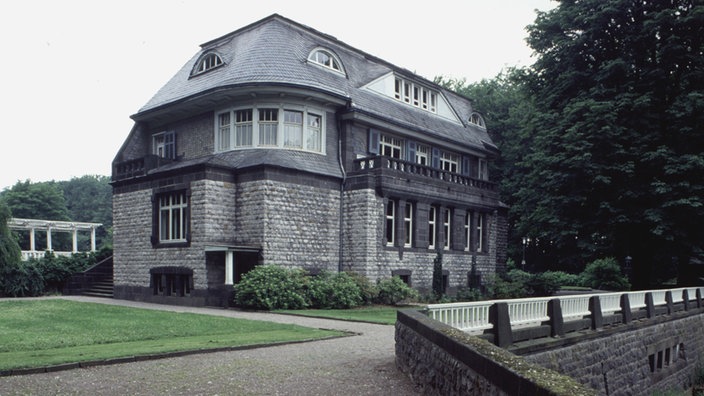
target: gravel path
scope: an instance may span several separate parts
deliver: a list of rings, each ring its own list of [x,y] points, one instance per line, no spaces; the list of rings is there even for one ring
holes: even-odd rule
[[[213,308],[195,308],[86,297],[67,297],[62,298],[75,300],[181,312],[190,312],[301,325],[311,327],[349,331],[359,335],[328,340],[236,351],[198,354],[180,357],[21,376],[0,377],[0,396],[19,395],[338,395],[414,395],[418,393],[408,378],[396,369],[395,363],[394,340],[394,326],[389,326],[263,313],[255,313]]]

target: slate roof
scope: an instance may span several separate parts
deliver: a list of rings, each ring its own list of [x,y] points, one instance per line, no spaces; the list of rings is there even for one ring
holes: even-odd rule
[[[257,85],[265,86],[278,85],[314,90],[328,94],[351,104],[351,111],[359,112],[444,141],[450,146],[459,145],[485,151],[496,151],[486,130],[467,122],[473,111],[470,100],[392,64],[350,46],[330,36],[276,14],[201,45],[200,49],[133,117],[147,120],[150,113],[190,98],[228,88]],[[367,84],[392,72],[440,92],[461,120],[460,124],[365,88]],[[247,150],[237,150],[218,154],[194,161],[213,163],[224,161],[237,168],[262,163],[287,163],[304,170],[309,169],[315,173],[340,175],[340,170],[333,157],[288,150],[259,150],[254,154]],[[309,63],[307,59],[312,50],[319,47],[331,50],[339,57],[347,75],[341,75]],[[194,66],[201,56],[213,50],[220,55],[225,64],[199,75],[190,76]]]

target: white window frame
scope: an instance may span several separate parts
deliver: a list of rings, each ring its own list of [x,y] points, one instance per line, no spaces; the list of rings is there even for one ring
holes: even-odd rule
[[[386,246],[394,246],[395,240],[395,228],[396,206],[396,201],[389,199],[386,204],[385,211],[385,232]]]
[[[175,149],[176,141],[176,133],[173,131],[164,131],[152,135],[152,140],[153,154],[166,159],[175,159],[176,157]]]
[[[379,154],[398,159],[402,159],[403,151],[402,147],[403,143],[402,139],[387,135],[381,134],[379,141]],[[386,154],[386,152],[388,148],[389,154]]]
[[[450,250],[451,232],[451,209],[448,208],[443,211],[443,229],[444,233],[443,250]]]
[[[414,206],[412,202],[406,202],[404,210],[404,247],[412,247],[413,239],[413,206]]]
[[[188,221],[187,217],[188,203],[188,199],[185,191],[172,192],[161,194],[158,198],[158,234],[160,243],[179,243],[187,241]]]
[[[330,50],[325,48],[320,47],[316,48],[308,55],[308,60],[315,65],[334,72],[338,73],[342,75],[346,75],[341,61],[337,55]]]
[[[437,238],[437,216],[438,208],[434,206],[431,206],[428,213],[428,219],[429,229],[428,236],[429,242],[428,249],[435,249]]]
[[[472,216],[472,212],[468,211],[467,210],[465,217],[464,231],[465,235],[465,246],[464,250],[466,251],[470,251],[471,247],[471,228]]]
[[[284,118],[283,143],[285,148],[290,148],[303,149],[304,120],[305,118],[302,111],[287,109],[283,109]]]
[[[437,93],[434,91],[423,86],[404,79],[398,76],[394,76],[394,98],[399,101],[432,113],[437,113]]]
[[[441,151],[440,159],[440,169],[450,172],[454,173],[458,173],[459,165],[459,156],[456,154],[444,151]]]
[[[415,163],[426,166],[430,166],[431,150],[430,146],[418,144],[416,148],[415,157]]]
[[[232,112],[224,112],[218,114],[217,118],[218,126],[218,139],[215,140],[218,142],[218,151],[224,151],[228,149],[231,145],[232,137]]]
[[[482,212],[477,215],[477,242],[476,251],[480,253],[484,252],[484,226],[485,216]]]
[[[205,54],[198,60],[190,76],[195,76],[216,68],[224,64],[222,59],[217,53],[212,52]]]
[[[215,113],[215,124],[214,133],[216,152],[222,152],[232,150],[248,148],[276,148],[306,151],[326,155],[326,137],[325,133],[326,117],[325,111],[321,108],[293,103],[255,103],[249,106],[242,106],[220,110]],[[301,134],[300,144],[288,144],[286,137],[287,128],[291,129],[291,124],[286,121],[286,112],[301,112],[303,116],[302,123],[296,124]],[[272,141],[267,142],[260,140],[264,137],[259,131],[266,127],[276,130],[276,144]],[[225,113],[230,113],[229,135],[224,127],[221,129],[221,116]],[[260,120],[260,114],[264,111],[276,111],[275,122],[272,117],[265,117],[271,120]],[[251,112],[251,120],[246,120],[238,123],[238,112]]]

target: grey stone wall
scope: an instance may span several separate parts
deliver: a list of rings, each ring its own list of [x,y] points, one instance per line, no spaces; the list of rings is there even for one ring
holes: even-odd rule
[[[383,197],[378,196],[373,189],[361,189],[345,192],[344,211],[343,267],[365,275],[374,283],[377,279],[391,277],[394,270],[411,270],[411,285],[423,291],[431,290],[432,284],[433,261],[437,253],[424,247],[411,248],[403,247],[388,247],[383,244],[385,222]],[[472,256],[476,257],[477,271],[485,282],[494,273],[497,254],[497,245],[495,241],[498,229],[498,216],[488,215],[487,227],[488,253],[474,253],[457,250],[443,251],[443,269],[449,272],[449,288],[466,287],[468,283],[468,274],[471,270]],[[427,239],[427,216],[418,215],[416,219],[420,231],[424,231]]]
[[[404,373],[420,388],[423,395],[566,395],[572,396],[593,395],[593,391],[578,384],[572,379],[553,371],[528,362],[521,358],[478,338],[469,336],[444,324],[430,319],[420,312],[408,310],[399,312],[396,324],[396,365]]]
[[[700,314],[651,325],[643,326],[596,339],[584,341],[557,349],[525,355],[526,360],[569,376],[597,390],[604,395],[649,395],[657,392],[682,391],[691,386],[693,370],[704,354],[704,315]],[[676,361],[651,370],[650,356],[654,355],[656,361],[658,352],[665,354],[666,349],[682,344],[684,352],[676,357]]]
[[[262,247],[263,263],[293,267],[314,268],[334,271],[338,270],[339,248],[339,220],[340,194],[337,190],[269,180],[238,183],[236,231],[235,240],[249,245],[258,244]]]

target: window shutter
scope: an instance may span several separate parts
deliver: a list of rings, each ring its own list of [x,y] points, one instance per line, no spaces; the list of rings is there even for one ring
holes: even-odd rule
[[[463,156],[462,159],[462,175],[465,176],[470,176],[470,158],[465,156]]]
[[[432,159],[431,163],[433,168],[440,168],[440,151],[438,148],[434,147],[433,149],[432,147]]]
[[[378,155],[379,153],[379,146],[380,134],[378,130],[372,129],[370,127],[369,132],[369,153],[372,154]]]
[[[176,150],[175,143],[176,145],[175,132],[173,131],[169,131],[164,134],[164,158],[171,159],[176,159]]]
[[[407,141],[407,158],[406,160],[410,162],[416,162],[416,149],[417,145],[416,142],[411,141]]]

